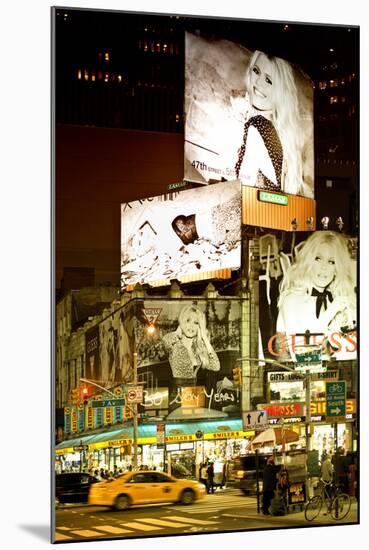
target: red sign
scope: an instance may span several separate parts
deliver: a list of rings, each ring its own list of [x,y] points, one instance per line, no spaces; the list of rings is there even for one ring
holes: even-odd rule
[[[288,417],[305,416],[305,403],[295,403],[283,404],[277,403],[275,404],[262,405],[263,410],[267,411],[268,418],[271,417]]]
[[[306,408],[305,403],[298,402],[300,403],[283,403],[265,404],[261,405],[262,409],[267,411],[268,418],[273,417],[304,417],[306,414]],[[310,406],[310,415],[326,415],[326,401],[319,401],[317,402],[312,402]],[[350,399],[346,401],[346,414],[356,413],[356,399]]]

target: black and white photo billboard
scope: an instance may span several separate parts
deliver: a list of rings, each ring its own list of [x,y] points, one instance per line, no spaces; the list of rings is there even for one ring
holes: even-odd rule
[[[313,102],[313,83],[301,70],[284,59],[259,51],[254,51],[234,42],[226,40],[209,40],[187,32],[185,36],[185,157],[184,180],[205,184],[215,181],[230,181],[238,179],[244,185],[312,198],[314,194]]]
[[[315,231],[293,249],[292,258],[279,249],[270,259],[269,282],[263,274],[260,279],[260,311],[259,315],[260,331],[264,356],[279,361],[292,361],[303,366],[307,348],[314,352],[308,360],[313,361],[315,370],[320,370],[321,361],[351,360],[357,358],[357,309],[356,276],[357,262],[350,249],[350,239],[336,231]],[[263,265],[263,270],[267,271],[266,259]],[[316,351],[321,348],[321,354]],[[275,271],[279,266],[279,272]]]
[[[241,260],[241,191],[239,182],[218,184],[150,198],[121,205],[121,282],[122,288],[138,283],[153,283],[164,280],[179,279],[183,276],[192,275],[225,269],[239,269]]]

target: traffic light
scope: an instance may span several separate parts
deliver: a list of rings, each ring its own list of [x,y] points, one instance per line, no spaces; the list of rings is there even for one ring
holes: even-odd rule
[[[235,367],[237,368],[232,369],[234,385],[239,386],[241,386],[241,377],[242,379],[241,372],[241,368],[239,367]]]
[[[71,390],[71,401],[73,405],[78,405],[78,404],[80,401],[80,392],[78,387]]]
[[[87,386],[82,386],[81,389],[81,401],[85,404],[86,404],[90,396],[90,394],[89,390]]]

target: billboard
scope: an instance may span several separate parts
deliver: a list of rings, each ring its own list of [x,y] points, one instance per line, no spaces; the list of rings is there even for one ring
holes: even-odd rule
[[[292,361],[306,369],[309,362],[312,371],[321,370],[321,361],[351,360],[357,358],[357,306],[356,283],[356,260],[350,253],[350,239],[339,233],[326,230],[313,233],[295,246],[291,255],[283,253],[281,241],[270,235],[271,249],[269,269],[264,260],[262,265],[266,272],[259,277],[260,311],[259,319],[261,340],[264,357],[281,361]],[[311,354],[305,363],[307,348]],[[271,245],[276,242],[276,251]],[[316,353],[320,347],[321,353]]]
[[[238,182],[218,184],[150,198],[130,203],[124,203],[121,207],[121,282],[122,288],[139,283],[152,283],[179,278],[186,275],[192,275],[226,269],[239,269],[241,259],[241,188]]]
[[[131,335],[130,346],[137,350],[138,362],[138,381],[144,386],[144,401],[139,407],[142,413],[156,410],[169,419],[198,418],[223,418],[240,414],[240,391],[233,381],[232,375],[235,359],[240,356],[240,326],[241,320],[240,303],[238,299],[196,300],[182,299],[168,300],[146,300],[134,301],[128,305],[133,313],[131,317],[124,313],[125,307],[123,307],[121,317],[123,321],[121,328]],[[155,324],[155,333],[149,334],[146,329],[148,325],[145,316],[145,311],[160,307],[161,313]]]
[[[99,325],[99,333],[100,347],[99,354],[101,369],[101,379],[106,387],[121,383],[129,383],[133,381],[133,347],[134,343],[133,310],[128,305],[125,309],[120,309],[102,321]]]
[[[213,181],[231,181],[237,179],[244,185],[311,198],[314,196],[313,101],[313,82],[297,67],[292,65],[285,60],[259,51],[252,51],[237,43],[225,40],[208,40],[186,32],[185,41],[185,155],[184,180],[206,184]]]

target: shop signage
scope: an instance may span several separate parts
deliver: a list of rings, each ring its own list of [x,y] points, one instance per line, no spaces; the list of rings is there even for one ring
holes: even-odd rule
[[[188,182],[182,181],[184,182],[180,182],[168,184],[168,188],[167,186],[168,191],[170,191],[185,187],[188,185]]]
[[[304,380],[304,376],[302,373],[294,372],[272,372],[268,373],[268,382],[273,383]],[[311,381],[327,380],[338,380],[339,374],[338,370],[329,370],[322,372],[313,373],[309,376]]]
[[[260,190],[258,193],[258,200],[262,202],[264,202],[287,206],[288,204],[288,196],[286,195],[279,194]]]
[[[73,433],[77,432],[77,410],[76,408],[72,408],[71,419],[71,432]]]
[[[259,410],[255,411],[242,412],[243,429],[262,429],[268,427],[267,416],[267,412],[264,410]]]
[[[301,416],[305,416],[305,403],[293,403],[283,404],[279,403],[262,405],[262,409],[267,412],[268,417],[291,417],[295,416],[299,417]]]
[[[161,313],[162,309],[163,308],[144,308],[143,311],[145,317],[149,325],[154,325],[158,319]]]
[[[346,381],[339,381],[335,382],[326,382],[326,414],[327,418],[331,418],[332,420],[336,420],[344,418],[346,414]]]
[[[304,417],[306,409],[305,403],[274,403],[272,404],[266,404],[260,405],[261,409],[267,411],[268,418]],[[312,416],[321,415],[326,415],[326,401],[318,401],[310,403],[310,413]],[[356,399],[346,399],[345,406],[345,413],[337,416],[342,416],[342,419],[349,415],[356,413]],[[334,417],[334,414],[332,415],[327,414],[327,417]],[[336,408],[334,404],[332,408]]]
[[[120,440],[116,440],[108,441],[108,447],[121,447],[129,445],[133,442],[131,439],[118,439]]]
[[[141,386],[137,386],[133,387],[130,387],[127,391],[126,397],[127,399],[127,403],[142,403],[143,399],[143,387]]]
[[[86,451],[88,451],[88,445],[75,445],[77,446],[73,446],[73,450],[77,452]]]
[[[86,425],[88,429],[92,429],[94,426],[94,412],[92,408],[91,407],[87,407],[86,410]]]
[[[125,399],[109,399],[107,400],[94,400],[91,402],[92,408],[109,407],[125,406]]]

